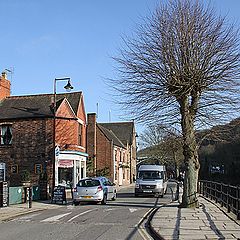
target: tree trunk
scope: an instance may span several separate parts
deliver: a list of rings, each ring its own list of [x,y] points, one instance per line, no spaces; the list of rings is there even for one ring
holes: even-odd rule
[[[190,110],[188,103],[188,99],[186,97],[180,104],[181,115],[182,117],[181,122],[183,137],[183,149],[185,168],[184,185],[181,208],[182,207],[188,208],[193,207],[198,207],[197,191],[198,175],[199,169],[200,167],[198,157],[198,147],[196,141],[195,133],[194,128],[194,120],[195,116],[194,112]]]

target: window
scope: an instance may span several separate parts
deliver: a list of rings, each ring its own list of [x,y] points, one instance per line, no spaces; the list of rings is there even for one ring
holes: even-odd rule
[[[38,174],[42,173],[42,164],[35,164],[35,173]]]
[[[99,181],[100,180],[91,179],[88,179],[84,180],[80,180],[78,184],[76,185],[79,187],[92,187],[101,185]]]
[[[10,125],[1,125],[0,128],[1,144],[2,145],[10,145],[12,142],[12,126]]]
[[[10,167],[11,173],[16,174],[18,173],[18,166],[16,163],[15,165],[11,165]]]
[[[79,123],[78,130],[78,142],[81,147],[82,144],[82,124]]]

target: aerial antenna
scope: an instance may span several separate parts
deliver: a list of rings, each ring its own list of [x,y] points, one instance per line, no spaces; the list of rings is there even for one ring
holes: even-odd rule
[[[4,72],[5,71],[9,73],[10,73],[10,79],[12,83],[12,76],[14,73],[14,67],[8,67],[10,68],[5,68]]]
[[[109,110],[109,124],[111,121],[111,110]]]
[[[98,113],[99,105],[100,104],[96,103],[97,109],[97,114],[96,118],[98,118]]]

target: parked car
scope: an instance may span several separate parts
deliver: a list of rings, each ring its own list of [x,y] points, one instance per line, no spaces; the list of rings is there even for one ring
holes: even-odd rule
[[[74,189],[73,194],[73,201],[74,205],[78,205],[82,202],[98,202],[102,204],[106,204],[107,200],[115,200],[117,192],[116,191],[115,184],[111,182],[108,178],[104,177],[97,177],[95,178],[86,178],[82,179],[79,181]]]

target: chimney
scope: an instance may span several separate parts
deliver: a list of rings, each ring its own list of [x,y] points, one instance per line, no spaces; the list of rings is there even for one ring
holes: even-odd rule
[[[2,72],[0,79],[0,100],[1,100],[9,96],[10,96],[10,91],[11,85],[9,80],[7,80],[7,74],[6,72]]]
[[[96,170],[96,148],[97,132],[96,117],[96,113],[90,113],[88,114],[87,115],[87,152],[89,156],[90,159],[88,160],[92,161],[94,170],[92,169],[94,173]]]

